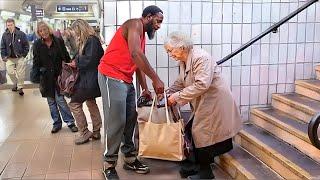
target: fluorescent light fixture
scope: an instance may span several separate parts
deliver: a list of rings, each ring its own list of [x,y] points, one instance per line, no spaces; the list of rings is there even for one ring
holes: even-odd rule
[[[30,21],[31,17],[32,16],[20,14],[19,19],[19,20],[26,21]]]
[[[3,17],[14,17],[15,15],[15,13],[7,11],[1,11],[1,14],[0,15]]]

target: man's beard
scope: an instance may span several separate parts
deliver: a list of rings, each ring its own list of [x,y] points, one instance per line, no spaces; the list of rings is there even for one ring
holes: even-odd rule
[[[152,26],[152,23],[148,23],[150,24],[147,24],[146,29],[147,34],[149,39],[152,40],[153,39],[155,35],[155,31]]]

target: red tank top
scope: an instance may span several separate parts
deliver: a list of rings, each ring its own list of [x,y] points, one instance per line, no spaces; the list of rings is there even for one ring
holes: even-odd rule
[[[132,83],[133,78],[133,74],[136,70],[136,66],[131,57],[126,39],[123,37],[122,32],[122,27],[120,27],[115,34],[110,43],[103,57],[101,58],[100,63],[98,67],[99,72],[104,75],[110,77],[117,79],[122,80],[128,83]],[[144,35],[140,37],[141,41],[140,47],[144,54],[145,50],[145,34]]]

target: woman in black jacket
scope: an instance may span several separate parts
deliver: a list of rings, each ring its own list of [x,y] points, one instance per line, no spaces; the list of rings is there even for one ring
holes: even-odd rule
[[[75,126],[74,119],[66,102],[63,95],[59,94],[59,89],[57,85],[57,79],[61,72],[62,66],[62,61],[69,62],[70,58],[65,46],[63,40],[58,38],[53,35],[52,30],[45,22],[42,21],[37,23],[37,32],[39,39],[34,43],[33,50],[34,59],[33,64],[33,69],[40,69],[40,90],[42,97],[46,97],[48,102],[49,107],[53,121],[53,127],[51,131],[53,133],[58,132],[62,127],[62,121],[60,115],[61,114],[62,118],[71,130],[73,132],[77,132],[78,128]]]
[[[77,19],[71,26],[71,29],[77,45],[78,50],[78,54],[75,58],[69,65],[78,69],[79,71],[79,76],[77,81],[75,85],[75,91],[71,97],[71,102],[68,104],[75,118],[80,131],[80,136],[75,139],[75,144],[82,144],[88,142],[90,138],[95,139],[101,139],[100,129],[102,125],[102,122],[100,114],[95,98],[101,96],[99,87],[98,82],[98,73],[97,69],[100,60],[104,52],[98,37],[95,36],[95,32],[93,28],[85,21],[81,19]],[[88,128],[86,117],[83,111],[83,102],[85,102],[89,110],[93,126],[93,132],[89,131]]]

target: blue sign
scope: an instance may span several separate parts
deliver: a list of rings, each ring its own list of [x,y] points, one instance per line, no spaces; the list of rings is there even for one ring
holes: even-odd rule
[[[57,5],[57,12],[88,12],[88,5]]]

